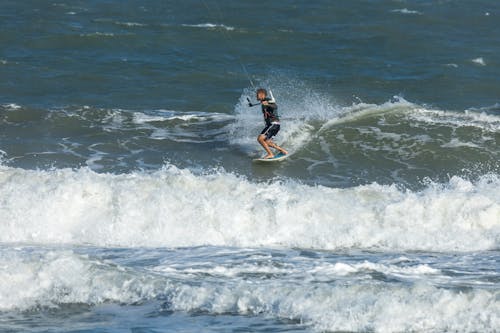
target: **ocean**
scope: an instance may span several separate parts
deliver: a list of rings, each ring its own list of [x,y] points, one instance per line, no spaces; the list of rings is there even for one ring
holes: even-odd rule
[[[0,332],[449,332],[500,332],[500,165],[500,2],[491,0],[228,1],[90,0],[0,1]],[[274,140],[291,153],[284,161],[258,164],[251,161],[265,153],[256,140],[264,125],[260,108],[247,106],[259,86],[272,91],[278,105],[282,128]]]

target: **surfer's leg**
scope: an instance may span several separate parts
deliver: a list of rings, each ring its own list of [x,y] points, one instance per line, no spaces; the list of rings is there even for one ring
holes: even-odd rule
[[[267,154],[264,158],[270,158],[274,157],[274,155],[270,149],[268,143],[264,134],[260,134],[258,137],[257,141],[261,144],[264,149],[266,150]]]
[[[285,155],[289,153],[284,149],[273,142],[272,139],[267,139],[266,142],[268,146],[273,148],[279,151],[283,154]]]
[[[273,123],[266,132],[265,135],[265,141],[267,145],[279,151],[284,155],[288,154],[288,152],[273,142],[272,139],[279,131],[281,126],[277,123]]]

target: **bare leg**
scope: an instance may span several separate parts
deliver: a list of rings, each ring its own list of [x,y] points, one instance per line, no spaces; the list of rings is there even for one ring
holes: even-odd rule
[[[267,139],[266,142],[268,146],[273,148],[281,152],[282,154],[287,155],[288,153],[287,151],[276,144],[271,140],[273,139]]]
[[[273,158],[274,156],[274,155],[270,149],[269,146],[268,141],[270,140],[266,140],[266,138],[264,134],[260,134],[262,135],[259,135],[257,140],[262,146],[265,150],[266,150],[267,154],[264,158]]]

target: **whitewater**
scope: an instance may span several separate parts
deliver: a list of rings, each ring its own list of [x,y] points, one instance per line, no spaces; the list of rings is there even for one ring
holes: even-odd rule
[[[290,97],[281,138],[293,152],[287,161],[272,168],[250,164],[255,153],[255,114],[249,113],[244,102],[250,90],[244,90],[231,114],[195,111],[106,109],[87,106],[52,109],[37,109],[13,103],[1,105],[4,135],[0,172],[0,328],[7,332],[137,331],[142,332],[233,332],[239,330],[257,332],[398,332],[495,331],[500,325],[499,281],[500,277],[500,186],[497,143],[499,119],[495,106],[458,112],[411,103],[398,96],[380,104],[359,102],[343,106],[318,93],[310,92],[302,106]],[[25,126],[32,126],[21,144],[15,135]],[[166,147],[174,149],[167,157],[157,153]],[[222,158],[205,152],[212,146]],[[285,88],[278,86],[278,94],[286,97]],[[39,136],[41,127],[51,133]],[[185,148],[192,148],[186,161]]]
[[[15,136],[2,142],[0,174],[0,328],[7,332],[48,332],[98,331],[233,332],[239,330],[257,332],[392,332],[495,331],[500,324],[499,282],[500,254],[500,186],[497,143],[499,119],[495,106],[458,112],[416,104],[397,96],[381,104],[358,102],[343,106],[318,93],[309,91],[303,106],[290,96],[285,104],[287,125],[280,137],[294,153],[283,163],[271,168],[250,164],[255,152],[255,116],[244,105],[249,89],[242,92],[231,114],[195,111],[106,109],[87,106],[40,110],[13,103],[1,105],[4,132],[13,135],[30,123],[33,127],[20,144]],[[174,151],[166,158],[157,154],[162,148],[182,146],[193,148],[189,160]],[[40,133],[37,128],[47,128],[51,135],[42,135],[39,147],[32,142]],[[220,157],[202,152],[215,145]],[[278,94],[286,96],[286,86],[278,86]]]
[[[292,180],[283,180],[261,183],[254,183],[242,177],[221,170],[199,174],[172,166],[167,166],[154,173],[136,172],[122,175],[98,174],[89,169],[34,171],[5,167],[0,168],[0,196],[2,200],[0,219],[7,222],[0,227],[0,240],[4,243],[72,244],[77,245],[144,247],[227,246],[258,246],[334,250],[355,248],[368,250],[461,251],[495,250],[500,246],[500,194],[498,190],[500,181],[496,175],[486,176],[474,183],[455,176],[446,184],[430,184],[422,191],[403,190],[394,185],[384,186],[376,183],[344,189],[305,185]]]
[[[166,331],[189,330],[219,331],[237,324],[253,331],[432,331],[493,331],[500,325],[498,279],[500,230],[499,223],[500,211],[499,180],[496,175],[484,175],[475,182],[453,176],[446,184],[428,183],[421,191],[374,183],[347,188],[332,188],[320,185],[312,186],[288,178],[258,183],[221,169],[198,172],[166,165],[156,172],[137,171],[125,174],[98,173],[88,168],[74,169],[30,170],[0,166],[1,227],[0,232],[0,317],[4,323],[14,316],[16,321],[2,327],[9,331],[24,330],[25,323],[32,323],[31,312],[43,314],[43,318],[28,325],[52,331],[73,331],[75,324],[51,318],[72,316],[82,330],[98,331],[105,327],[118,331],[136,327],[171,327]],[[84,315],[92,320],[77,319]]]

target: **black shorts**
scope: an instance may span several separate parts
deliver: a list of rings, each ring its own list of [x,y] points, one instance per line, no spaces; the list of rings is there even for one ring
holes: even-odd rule
[[[275,123],[271,123],[273,124],[267,125],[261,132],[261,134],[265,135],[267,141],[273,137],[279,132],[280,128],[280,124]]]

